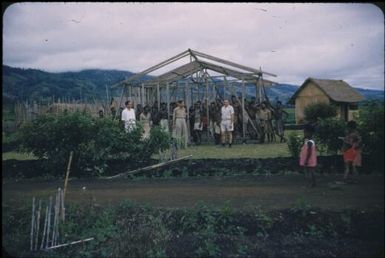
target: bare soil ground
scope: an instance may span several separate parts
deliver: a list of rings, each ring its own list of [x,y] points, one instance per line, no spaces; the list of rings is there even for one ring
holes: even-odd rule
[[[104,205],[110,203],[114,204],[126,200],[158,207],[181,208],[193,207],[199,203],[215,207],[229,206],[235,208],[244,210],[253,209],[257,206],[263,209],[271,210],[291,208],[297,205],[309,205],[323,209],[337,211],[348,209],[366,210],[375,209],[384,209],[384,176],[376,174],[372,175],[358,175],[354,184],[340,185],[334,182],[342,180],[342,175],[317,175],[317,187],[308,189],[304,176],[299,174],[293,175],[273,175],[269,177],[253,175],[229,176],[215,177],[157,178],[115,179],[111,180],[101,179],[73,179],[69,181],[66,198],[66,202],[77,203],[88,203],[92,200],[95,204]],[[19,202],[30,202],[33,196],[39,198],[47,197],[54,194],[58,187],[63,187],[63,180],[29,180],[25,179],[19,181],[11,180],[3,181],[2,196],[3,205],[13,205]]]

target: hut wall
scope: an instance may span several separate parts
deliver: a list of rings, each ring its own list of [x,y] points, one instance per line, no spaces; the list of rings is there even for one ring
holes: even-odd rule
[[[354,104],[350,103],[338,102],[340,103],[335,103],[337,106],[337,117],[347,122],[347,121],[356,120],[358,117],[359,113],[355,103]]]
[[[304,110],[307,105],[317,103],[325,103],[329,104],[330,100],[328,96],[312,82],[310,82],[300,91],[295,100],[295,110],[296,124],[300,124],[303,123],[304,119]]]

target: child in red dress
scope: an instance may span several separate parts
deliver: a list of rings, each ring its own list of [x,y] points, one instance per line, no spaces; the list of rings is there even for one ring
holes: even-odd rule
[[[361,151],[360,153],[361,138],[358,133],[356,129],[356,123],[353,121],[349,121],[347,125],[348,128],[347,131],[342,148],[343,157],[345,165],[344,178],[344,182],[347,183],[347,181],[350,171],[350,167],[352,167],[352,171],[355,176],[357,173],[357,167],[361,166]]]
[[[316,185],[315,176],[315,169],[317,165],[317,153],[316,149],[315,142],[312,138],[313,138],[314,128],[312,125],[309,124],[305,126],[304,131],[304,139],[305,137],[304,143],[301,149],[300,156],[300,166],[303,167],[305,175],[311,178],[310,187],[314,187]]]

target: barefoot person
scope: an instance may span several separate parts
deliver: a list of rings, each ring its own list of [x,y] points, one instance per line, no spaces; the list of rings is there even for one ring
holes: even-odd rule
[[[361,166],[361,154],[360,150],[361,142],[361,138],[356,128],[356,122],[352,121],[348,121],[346,135],[344,138],[344,141],[342,149],[344,162],[345,166],[344,177],[344,183],[347,183],[348,178],[351,171],[354,176],[358,174],[357,167]],[[350,166],[352,169],[350,172]]]
[[[310,178],[310,182],[309,186],[313,188],[316,184],[315,177],[315,169],[317,165],[317,156],[315,142],[313,139],[314,128],[311,124],[307,124],[304,129],[304,143],[301,149],[300,156],[300,165],[304,170],[305,176]]]
[[[228,137],[229,147],[231,147],[232,143],[232,133],[234,129],[234,119],[235,119],[233,106],[229,105],[229,100],[224,100],[224,105],[221,109],[221,122],[220,126],[221,130],[221,136],[222,146],[224,147],[226,142],[226,138]]]
[[[275,120],[276,128],[276,132],[279,137],[280,137],[280,141],[281,143],[286,141],[285,137],[284,136],[284,120],[288,117],[288,113],[287,112],[283,110],[281,101],[277,101],[276,107],[274,112],[273,113]],[[285,119],[284,117],[285,115]]]

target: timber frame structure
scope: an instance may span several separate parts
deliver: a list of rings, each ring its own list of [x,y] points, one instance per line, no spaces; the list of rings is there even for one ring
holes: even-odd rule
[[[263,75],[275,77],[277,76],[271,73],[239,64],[203,53],[189,49],[181,53],[130,77],[125,80],[113,85],[112,88],[120,86],[124,86],[120,100],[119,107],[122,106],[124,96],[143,106],[157,102],[159,111],[161,102],[167,103],[168,116],[169,120],[172,114],[170,110],[170,100],[175,101],[179,99],[184,99],[186,106],[188,118],[189,118],[189,107],[193,104],[194,100],[203,100],[207,114],[207,121],[209,121],[209,103],[217,98],[223,99],[228,97],[222,95],[232,95],[238,99],[238,95],[235,88],[241,88],[242,125],[243,137],[245,140],[246,129],[247,123],[250,123],[253,129],[257,131],[257,126],[250,118],[245,109],[246,85],[255,85],[255,98],[260,104],[264,101],[270,102],[264,88],[275,84],[275,82],[269,80],[263,79]],[[189,56],[189,62],[171,70],[158,76],[145,76],[150,73]],[[219,76],[210,75],[208,71],[220,74]],[[223,86],[223,92],[221,97],[219,86]],[[207,130],[207,135],[209,138],[209,130]],[[226,94],[226,91],[232,93]]]

